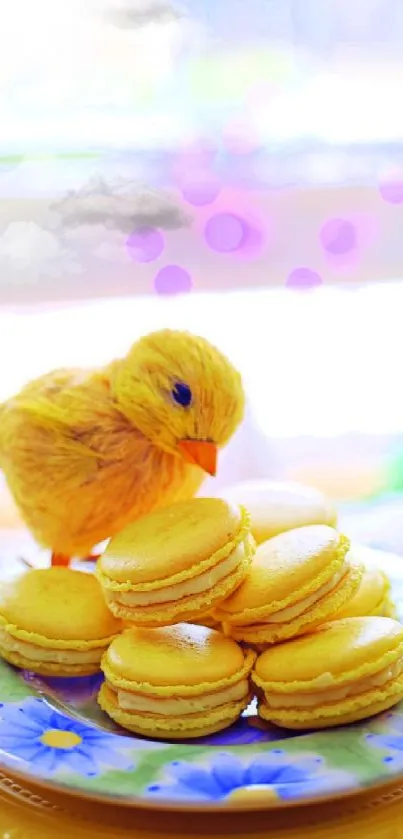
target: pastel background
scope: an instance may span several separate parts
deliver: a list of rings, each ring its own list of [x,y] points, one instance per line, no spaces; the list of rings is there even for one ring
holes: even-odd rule
[[[35,0],[0,1],[0,400],[10,395],[29,378],[57,365],[99,364],[124,351],[141,333],[164,325],[185,327],[208,336],[230,354],[245,377],[250,402],[245,425],[224,455],[217,481],[204,489],[216,493],[225,482],[246,477],[288,477],[318,484],[339,501],[398,497],[403,483],[403,403],[401,392],[403,285],[403,122],[401,100],[403,73],[403,8],[398,0],[187,0]]]

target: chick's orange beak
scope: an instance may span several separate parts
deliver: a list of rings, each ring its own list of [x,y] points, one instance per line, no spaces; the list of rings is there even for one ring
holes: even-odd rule
[[[210,441],[185,439],[180,441],[178,445],[180,451],[186,460],[191,463],[197,465],[207,473],[213,476],[216,476],[217,466],[217,445]]]

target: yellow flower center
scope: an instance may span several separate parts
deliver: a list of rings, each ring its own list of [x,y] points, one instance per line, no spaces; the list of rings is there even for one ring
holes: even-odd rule
[[[268,800],[278,800],[278,796],[275,790],[272,786],[263,784],[257,784],[238,788],[228,795],[227,800],[232,802],[249,803],[255,805],[266,805]]]
[[[53,729],[49,729],[44,732],[40,739],[43,744],[52,748],[64,750],[70,750],[82,743],[82,738],[72,731],[68,731]]]

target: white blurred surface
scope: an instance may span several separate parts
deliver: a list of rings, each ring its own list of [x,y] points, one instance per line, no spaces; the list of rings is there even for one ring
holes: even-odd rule
[[[80,305],[18,312],[0,309],[0,401],[8,398],[28,380],[56,367],[101,365],[125,352],[140,335],[162,327],[180,328],[204,335],[226,352],[243,374],[254,421],[264,435],[279,438],[302,436],[326,437],[354,432],[379,435],[400,434],[403,430],[403,402],[401,391],[403,336],[401,321],[403,306],[403,284],[384,284],[350,290],[326,289],[312,293],[294,293],[268,290],[171,298],[145,297],[126,300],[115,299]]]

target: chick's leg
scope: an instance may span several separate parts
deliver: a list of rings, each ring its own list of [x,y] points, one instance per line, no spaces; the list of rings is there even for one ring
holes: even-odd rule
[[[71,561],[70,557],[65,556],[65,555],[53,552],[51,556],[51,567],[68,567]],[[101,554],[91,554],[80,559],[86,562],[97,562]]]
[[[70,563],[70,558],[58,553],[53,552],[51,556],[51,566],[54,567],[58,566],[61,567],[68,567]]]

